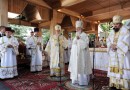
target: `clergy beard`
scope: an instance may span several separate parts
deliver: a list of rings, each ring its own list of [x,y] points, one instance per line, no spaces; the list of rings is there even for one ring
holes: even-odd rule
[[[118,32],[119,30],[119,28],[113,28],[115,32]]]

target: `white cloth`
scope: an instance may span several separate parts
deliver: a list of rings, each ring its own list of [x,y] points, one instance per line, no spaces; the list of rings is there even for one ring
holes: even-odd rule
[[[90,76],[85,74],[81,75],[82,74],[78,74],[78,80],[76,79],[72,79],[72,84],[87,85],[88,85],[90,80]],[[73,74],[73,76],[74,76],[74,75]]]
[[[17,71],[17,67],[16,54],[18,54],[18,43],[17,39],[13,37],[9,38],[8,39],[5,35],[4,37],[0,38],[0,48],[2,57],[1,55],[1,60],[0,75],[1,80],[2,79],[9,78],[13,78],[13,77],[18,75]],[[13,48],[8,48],[7,45],[9,45],[9,44],[13,46]]]
[[[68,41],[68,61],[69,63],[71,53],[72,41],[73,40],[69,38]]]
[[[130,42],[130,34],[129,30],[128,30],[123,26],[122,26],[119,32],[119,34],[117,40],[117,51],[115,52],[110,48],[111,44],[115,43],[114,42],[115,32],[112,30],[110,33],[109,37],[107,39],[107,44],[109,56],[110,56],[109,61],[108,76],[109,78],[110,76],[110,84],[112,83],[116,84],[115,83],[119,85],[119,83],[124,82],[121,85],[126,89],[128,89],[129,88],[130,90],[130,87],[128,87],[128,81],[126,84],[125,80],[128,80],[130,83],[130,51],[128,50],[130,45],[129,40]],[[122,74],[120,73],[116,73],[111,71],[111,67],[116,67],[120,70],[122,70]]]
[[[33,36],[29,38],[27,39],[29,40],[26,40],[27,49],[29,50],[31,57],[31,72],[37,71],[41,71],[42,69],[42,52],[43,48],[42,45],[43,47],[42,37],[37,37]],[[39,43],[38,42],[42,44],[40,45],[36,44]]]
[[[79,37],[81,38],[79,40],[75,37],[73,41],[72,46],[70,60],[68,71],[70,72],[70,79],[78,81],[78,75],[88,75],[92,74],[91,60],[90,60],[89,45],[88,47],[89,43],[89,40],[87,34],[86,34],[83,32],[82,32]]]
[[[94,64],[94,69],[96,69],[106,71],[108,70],[109,58],[108,60],[109,56],[107,52],[99,52],[95,51]],[[93,52],[90,52],[90,54],[92,65],[93,67]],[[102,49],[101,47],[100,49]]]

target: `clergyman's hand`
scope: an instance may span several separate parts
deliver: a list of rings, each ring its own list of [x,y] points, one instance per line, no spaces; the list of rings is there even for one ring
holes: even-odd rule
[[[13,46],[9,44],[7,47],[9,48],[13,48]]]
[[[116,51],[117,49],[117,45],[115,44],[113,44],[110,46],[113,51]]]

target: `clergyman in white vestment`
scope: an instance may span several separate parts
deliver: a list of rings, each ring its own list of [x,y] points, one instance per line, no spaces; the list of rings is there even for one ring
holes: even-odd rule
[[[30,34],[29,38],[28,36],[26,40],[26,46],[28,43],[28,39],[29,41],[32,37],[33,39],[34,33],[35,32],[31,31]],[[26,55],[30,55],[31,57],[31,49],[26,48]],[[28,47],[28,46],[27,45],[27,47]]]
[[[50,37],[50,39],[47,44],[45,51],[49,54],[50,58],[50,76],[60,76],[60,73],[62,77],[65,73],[65,68],[63,55],[64,49],[66,49],[68,45],[67,42],[66,38],[62,35],[60,34],[61,32],[61,26],[59,25],[55,25],[55,34],[54,35]],[[60,71],[61,69],[61,73]]]
[[[6,36],[0,38],[0,44],[1,56],[2,54],[1,58],[1,62],[0,73],[0,78],[3,79],[9,78],[13,78],[13,77],[18,75],[17,70],[17,66],[16,55],[18,55],[18,42],[16,38],[10,35],[12,34],[11,28],[7,27],[6,28]]]
[[[129,44],[130,38],[130,33],[128,29],[124,26],[122,24],[122,17],[118,15],[115,15],[113,18],[113,29],[110,33],[107,39],[107,43],[108,53],[110,57],[109,62],[108,72],[108,76],[110,79],[109,84],[110,88],[115,90],[117,89],[126,90],[130,90],[130,53],[129,49],[130,43]]]
[[[30,66],[31,66],[30,70],[31,72],[42,71],[42,56],[43,44],[42,37],[39,37],[38,35],[39,29],[38,28],[34,28],[34,36],[32,36],[29,38],[27,39],[29,40],[26,40],[27,49],[29,50],[31,57],[31,62]]]
[[[90,80],[90,74],[92,74],[92,66],[90,58],[89,45],[89,40],[87,34],[82,31],[83,26],[83,22],[81,21],[76,21],[76,37],[73,39],[71,52],[70,61],[68,70],[70,73],[70,79],[72,80],[72,84],[87,85],[88,85],[88,84]]]
[[[0,37],[6,36],[5,35],[5,26],[0,26]],[[0,64],[1,62],[1,53],[0,55]],[[1,52],[1,51],[0,50],[0,52]]]
[[[71,34],[69,34],[68,41],[68,61],[69,63],[71,52],[72,42],[72,38]]]

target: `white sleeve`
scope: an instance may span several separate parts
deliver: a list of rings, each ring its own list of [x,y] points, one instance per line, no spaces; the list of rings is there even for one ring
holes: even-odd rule
[[[81,36],[79,40],[77,40],[78,43],[80,48],[82,49],[86,49],[89,45],[89,40],[87,35],[86,34],[82,36]]]

